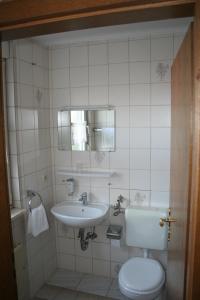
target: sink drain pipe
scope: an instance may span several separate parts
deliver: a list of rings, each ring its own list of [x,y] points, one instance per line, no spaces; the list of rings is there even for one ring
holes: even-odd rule
[[[85,228],[81,228],[79,229],[78,238],[80,239],[80,243],[81,249],[82,251],[86,251],[88,247],[90,238],[91,240],[95,240],[93,239],[97,238],[97,234],[95,232],[95,227],[92,227],[92,230],[88,232],[87,233],[85,238]]]

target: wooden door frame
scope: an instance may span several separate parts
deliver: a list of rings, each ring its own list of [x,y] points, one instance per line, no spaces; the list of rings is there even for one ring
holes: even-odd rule
[[[103,26],[157,20],[182,17],[193,16],[195,7],[196,15],[194,28],[194,101],[195,109],[193,113],[194,137],[192,168],[191,200],[188,249],[187,262],[187,273],[185,289],[185,300],[194,300],[200,298],[200,290],[198,281],[200,278],[200,240],[197,235],[200,230],[200,59],[198,55],[200,52],[200,22],[200,1],[190,0],[100,0],[96,1],[90,0],[73,0],[69,1],[63,0],[16,0],[10,2],[0,3],[0,35],[1,41],[6,40],[32,36],[81,29]],[[0,284],[4,283],[0,290],[4,292],[4,299],[17,300],[16,288],[13,270],[13,256],[9,207],[6,169],[5,158],[5,146],[3,114],[2,74],[0,73],[0,199],[0,227],[4,229],[0,234],[0,253],[3,260],[4,271],[0,273],[1,280]],[[1,63],[1,51],[0,53],[0,72],[2,68]]]

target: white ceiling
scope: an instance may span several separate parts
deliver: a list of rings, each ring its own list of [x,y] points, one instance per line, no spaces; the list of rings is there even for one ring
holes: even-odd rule
[[[124,25],[119,25],[103,27],[73,31],[70,31],[61,33],[46,35],[36,37],[32,38],[41,44],[47,46],[51,46],[55,45],[68,44],[79,42],[90,41],[95,41],[109,39],[113,39],[124,36],[124,38],[129,37],[134,37],[142,34],[146,35],[152,31],[159,34],[159,32],[166,33],[172,32],[183,33],[187,30],[188,26],[192,20],[192,18],[183,18],[179,19],[175,19],[159,21],[148,22],[128,24]]]

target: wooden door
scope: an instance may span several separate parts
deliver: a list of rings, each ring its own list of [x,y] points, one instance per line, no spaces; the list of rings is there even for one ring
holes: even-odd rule
[[[14,266],[13,249],[11,231],[10,216],[10,212],[8,190],[7,178],[6,167],[5,146],[4,127],[4,121],[3,98],[3,84],[2,71],[1,48],[0,44],[0,86],[1,84],[0,93],[0,298],[2,299],[17,300],[17,292],[15,276],[14,270]]]
[[[193,28],[192,24],[189,30],[174,61],[172,68],[172,106],[171,110],[172,114],[171,143],[171,173],[170,204],[172,217],[176,219],[176,223],[171,224],[171,240],[168,245],[169,247],[167,277],[167,287],[168,295],[167,299],[174,300],[183,300],[185,287],[186,271],[187,246],[189,217],[190,203],[189,205],[190,197],[192,154],[192,125],[193,93],[193,72],[192,67],[193,55],[192,50]]]

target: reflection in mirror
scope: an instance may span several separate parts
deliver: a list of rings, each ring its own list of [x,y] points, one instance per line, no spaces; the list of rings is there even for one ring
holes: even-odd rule
[[[112,109],[77,109],[73,108],[70,110],[62,110],[58,112],[58,149],[61,150],[84,151],[115,151],[115,111]]]

